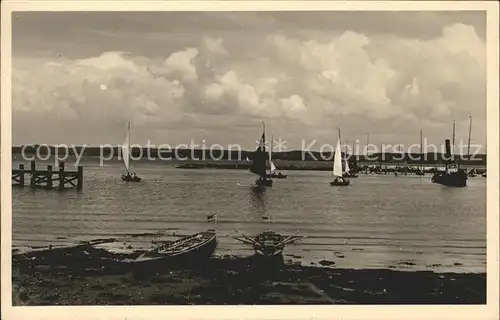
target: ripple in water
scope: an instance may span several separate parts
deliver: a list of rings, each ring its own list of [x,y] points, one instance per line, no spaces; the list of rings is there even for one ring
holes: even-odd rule
[[[362,268],[406,268],[404,261],[414,269],[431,269],[435,271],[470,272],[486,272],[486,179],[479,177],[469,179],[468,188],[447,188],[430,183],[430,176],[425,177],[381,175],[359,175],[348,188],[329,187],[330,172],[290,171],[288,179],[276,180],[274,187],[257,196],[246,186],[253,182],[254,176],[246,170],[219,170],[215,169],[189,170],[176,169],[168,165],[140,163],[135,168],[143,179],[142,183],[124,184],[120,178],[122,171],[119,162],[105,167],[92,166],[85,168],[84,189],[80,192],[71,190],[63,193],[39,190],[13,188],[13,247],[34,247],[52,244],[69,244],[81,240],[110,237],[124,237],[128,242],[151,243],[151,238],[129,236],[133,234],[152,233],[169,236],[191,234],[215,226],[205,222],[208,215],[217,213],[220,242],[216,254],[251,255],[251,248],[234,239],[241,232],[252,235],[271,229],[284,234],[291,234],[299,230],[304,239],[284,250],[289,259],[299,258],[306,263],[328,260],[335,261],[337,267]],[[263,216],[271,218],[264,221]]]

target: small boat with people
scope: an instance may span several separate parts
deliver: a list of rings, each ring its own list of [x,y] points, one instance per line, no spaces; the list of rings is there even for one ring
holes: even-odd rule
[[[268,173],[268,178],[280,179],[284,179],[288,176],[280,172],[276,173],[277,172],[273,172],[273,173],[269,175]]]
[[[342,164],[341,142],[340,133],[340,128],[336,128],[338,129],[338,139],[334,156],[333,173],[331,174],[335,177],[333,181],[329,182],[331,186],[347,186],[350,184],[350,180],[344,176],[345,171],[343,171]],[[345,164],[347,167],[347,163],[345,160]]]
[[[344,160],[344,171],[342,177],[345,178],[356,178],[359,176],[350,168],[347,153],[347,147],[346,150]]]
[[[135,172],[130,173],[130,155],[131,151],[130,144],[130,121],[128,124],[128,128],[126,136],[121,146],[122,157],[126,171],[126,173],[122,174],[122,181],[127,182],[140,182],[142,179],[138,176],[137,176]]]
[[[280,172],[276,172],[277,168],[272,159],[273,142],[274,140],[273,136],[272,134],[270,142],[269,155],[269,169],[267,173],[266,177],[270,179],[274,178],[275,179],[284,179],[288,176]]]
[[[122,174],[122,180],[126,182],[141,182],[139,181],[143,180],[134,173],[127,172],[127,173]]]
[[[473,168],[469,170],[467,174],[469,178],[470,177],[475,177],[477,176],[477,172],[475,168]]]

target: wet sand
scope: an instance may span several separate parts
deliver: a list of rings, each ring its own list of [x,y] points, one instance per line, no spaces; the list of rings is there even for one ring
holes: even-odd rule
[[[396,271],[384,269],[337,269],[334,261],[323,261],[322,267],[281,264],[281,262],[266,263],[253,257],[239,258],[229,256],[214,258],[189,265],[168,264],[155,268],[139,268],[130,262],[139,254],[119,255],[85,246],[75,248],[27,253],[13,256],[13,305],[203,305],[238,304],[486,304],[486,273],[436,273],[429,271]]]

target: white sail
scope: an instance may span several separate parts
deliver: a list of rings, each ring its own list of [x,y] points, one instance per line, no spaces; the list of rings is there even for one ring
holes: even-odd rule
[[[349,168],[347,155],[347,151],[346,149],[345,159],[344,157],[345,161],[344,160],[345,164],[345,172],[348,173],[350,172],[350,168]]]
[[[126,136],[122,144],[122,156],[126,170],[128,171],[126,172],[130,171],[129,165],[130,155],[130,123],[129,125]]]
[[[333,175],[338,177],[342,177],[343,176],[342,171],[342,158],[341,151],[340,140],[338,140],[334,156]]]
[[[276,169],[277,171],[277,169],[274,163],[271,161],[271,169],[270,170],[272,174]]]
[[[269,155],[269,173],[271,174],[277,169],[273,162],[272,161],[273,140],[273,136],[272,134],[270,142]]]

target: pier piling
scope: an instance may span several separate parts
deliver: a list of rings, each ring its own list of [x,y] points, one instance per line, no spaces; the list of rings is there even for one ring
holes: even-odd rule
[[[78,166],[77,177],[77,190],[81,190],[83,186],[83,168],[82,166]]]
[[[53,179],[52,181],[53,175],[53,170],[52,165],[48,165],[47,168],[47,188],[52,188],[53,186]]]
[[[65,189],[64,188],[64,178],[65,164],[62,160],[60,163],[59,161],[59,190]]]
[[[30,174],[31,172],[30,186],[31,188],[35,188],[36,184],[36,164],[34,160],[32,162],[31,160]]]
[[[24,164],[20,164],[19,166],[20,174],[18,175],[19,179],[19,183],[22,185],[26,184],[25,183],[25,177],[24,173],[25,169],[24,168]]]
[[[63,190],[71,188],[75,188],[80,191],[83,187],[83,166],[78,166],[76,171],[66,171],[64,162],[59,162],[59,171],[54,171],[52,165],[48,165],[46,170],[37,170],[35,161],[31,161],[29,170],[26,170],[24,164],[20,164],[18,169],[12,169],[12,186],[26,187],[25,181],[26,182],[25,176],[26,174],[30,175],[29,184],[30,188],[39,189],[54,189]],[[58,180],[58,183],[53,183]]]

